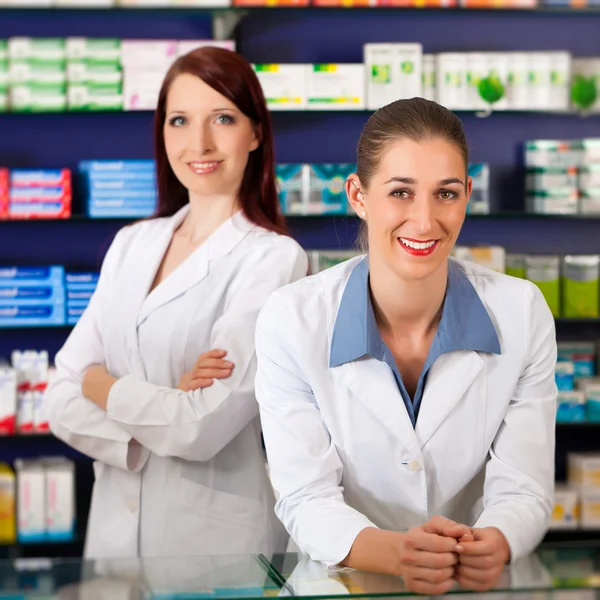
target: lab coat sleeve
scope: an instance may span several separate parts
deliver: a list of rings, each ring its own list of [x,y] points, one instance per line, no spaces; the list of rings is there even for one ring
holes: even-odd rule
[[[259,414],[255,395],[254,382],[256,371],[255,345],[254,341],[256,320],[260,310],[271,293],[280,287],[306,275],[309,263],[306,254],[292,239],[286,239],[287,243],[279,247],[265,246],[262,251],[253,250],[252,257],[244,266],[244,275],[237,276],[240,281],[231,290],[222,316],[215,322],[211,335],[210,349],[215,348],[227,350],[227,357],[235,366],[230,378],[214,381],[210,387],[189,392],[156,385],[129,375],[118,380],[110,390],[107,407],[108,415],[146,448],[161,456],[173,456],[193,461],[205,461],[211,459],[233,439]]]
[[[511,562],[529,553],[539,544],[547,529],[554,501],[555,426],[557,403],[557,390],[554,373],[557,356],[554,319],[540,291],[535,285],[527,283],[524,298],[524,341],[526,349],[525,364],[502,424],[494,440],[486,467],[483,502],[484,508],[475,527],[498,527],[505,536],[511,549]]]
[[[92,458],[125,470],[139,471],[143,467],[148,452],[131,442],[131,435],[108,418],[105,412],[83,396],[81,387],[84,374],[90,366],[106,364],[100,330],[100,318],[105,300],[110,296],[111,283],[117,266],[121,232],[116,237],[105,258],[97,286],[88,306],[64,345],[55,357],[56,377],[44,396],[44,403],[52,433],[70,446]]]
[[[277,496],[276,513],[302,552],[330,567],[337,565],[347,556],[358,534],[365,528],[376,527],[368,518],[345,503],[342,485],[343,465],[323,419],[316,398],[300,363],[301,355],[295,343],[297,332],[289,325],[297,321],[287,308],[284,301],[274,295],[263,311],[257,324],[256,347],[258,361],[256,392],[270,468],[271,480]]]

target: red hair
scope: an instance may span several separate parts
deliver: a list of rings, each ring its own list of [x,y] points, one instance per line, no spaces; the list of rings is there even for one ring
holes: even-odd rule
[[[275,163],[271,119],[260,83],[250,64],[239,54],[222,48],[206,46],[193,51],[179,58],[171,67],[162,84],[155,114],[154,127],[158,204],[154,217],[170,217],[189,202],[188,191],[174,174],[167,157],[163,133],[168,93],[173,82],[180,74],[190,74],[196,76],[234,104],[241,112],[249,118],[260,133],[261,141],[257,149],[250,153],[241,184],[239,198],[243,211],[249,220],[268,230],[289,235],[279,202],[274,171]]]

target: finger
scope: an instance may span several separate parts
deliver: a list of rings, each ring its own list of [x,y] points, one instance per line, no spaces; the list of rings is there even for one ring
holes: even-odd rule
[[[193,372],[193,378],[200,379],[227,378],[232,374],[232,369],[219,369],[211,368],[209,369],[195,369]]]
[[[457,541],[460,543],[466,542],[470,542],[475,541],[475,539],[474,535],[470,534],[465,534]]]
[[[480,556],[493,554],[494,550],[494,544],[493,540],[484,539],[480,539],[472,542],[462,542],[457,544],[454,549],[454,550],[462,556]]]
[[[454,585],[454,580],[450,580],[440,583],[430,583],[416,579],[407,579],[405,576],[404,581],[408,590],[418,594],[431,595],[437,596],[438,595],[442,595],[448,592]]]
[[[213,384],[213,380],[205,378],[200,378],[198,379],[192,379],[189,384],[187,391],[193,391],[197,389],[201,389],[209,387]]]
[[[409,550],[403,549],[400,558],[401,563],[404,565],[434,569],[443,569],[448,567],[452,567],[457,564],[458,558],[456,554],[449,552],[443,553],[419,551],[420,550]]]
[[[196,364],[196,368],[233,368],[234,364],[232,362],[217,358],[200,358]]]
[[[456,545],[456,540],[457,539],[436,534],[428,533],[418,529],[405,537],[403,545],[406,547],[422,551],[442,553],[445,552],[453,552]]]
[[[429,583],[442,583],[453,578],[455,571],[453,567],[449,567],[438,569],[417,566],[415,567],[410,567],[404,575],[405,579],[407,576],[412,579],[417,579]]]
[[[487,570],[492,568],[496,565],[496,561],[493,555],[489,555],[477,556],[469,556],[459,555],[458,560],[459,564],[474,568],[481,570]]]
[[[455,569],[456,578],[463,578],[475,582],[482,583],[486,583],[490,578],[490,570],[471,567],[462,564],[458,564]]]
[[[466,534],[472,534],[471,528],[441,516],[436,516],[423,525],[422,529],[428,533],[436,534],[454,538],[457,539]]]

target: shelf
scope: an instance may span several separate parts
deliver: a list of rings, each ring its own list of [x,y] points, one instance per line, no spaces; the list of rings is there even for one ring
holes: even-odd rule
[[[418,12],[469,13],[482,13],[489,12],[493,13],[536,14],[600,14],[600,7],[591,6],[576,8],[568,6],[541,6],[528,8],[506,7],[496,7],[466,8],[460,7],[376,6],[242,6],[152,7],[119,6],[107,7],[66,6],[62,7],[32,7],[0,6],[0,12],[13,13],[24,13],[63,14],[71,12],[88,14],[114,12],[120,15],[137,15],[162,17],[165,13],[185,15],[194,15],[228,11],[251,12],[266,11],[272,12],[277,11],[285,12],[300,11],[345,11],[352,10],[386,12]]]
[[[518,211],[484,214],[468,214],[466,219],[475,221],[486,220],[533,220],[560,221],[564,220],[573,221],[595,221],[600,220],[600,214],[535,214]],[[32,225],[46,223],[84,222],[89,223],[130,223],[138,219],[125,217],[93,218],[80,214],[75,214],[67,219],[37,218],[27,219],[0,219],[0,225],[8,225],[25,224]],[[320,215],[287,215],[286,220],[290,222],[303,222],[333,220],[343,220],[358,221],[358,216],[353,214],[324,214]]]
[[[566,529],[562,530],[554,529],[547,532],[544,538],[544,542],[563,542],[587,540],[589,541],[594,540],[600,540],[600,530],[596,529],[574,529],[570,530]]]

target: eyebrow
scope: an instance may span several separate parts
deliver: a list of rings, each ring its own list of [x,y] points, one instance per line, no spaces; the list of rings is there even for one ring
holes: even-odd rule
[[[398,183],[402,183],[408,185],[412,185],[416,184],[416,180],[412,178],[408,177],[393,177],[384,183],[386,184],[394,182]],[[464,186],[464,182],[458,178],[448,178],[440,181],[440,185],[460,184]]]
[[[237,112],[235,108],[225,107],[223,108],[218,108],[211,110],[211,113],[215,113],[227,111],[233,112]],[[189,111],[184,110],[172,109],[167,113],[168,115],[175,114],[184,114],[188,112]]]

